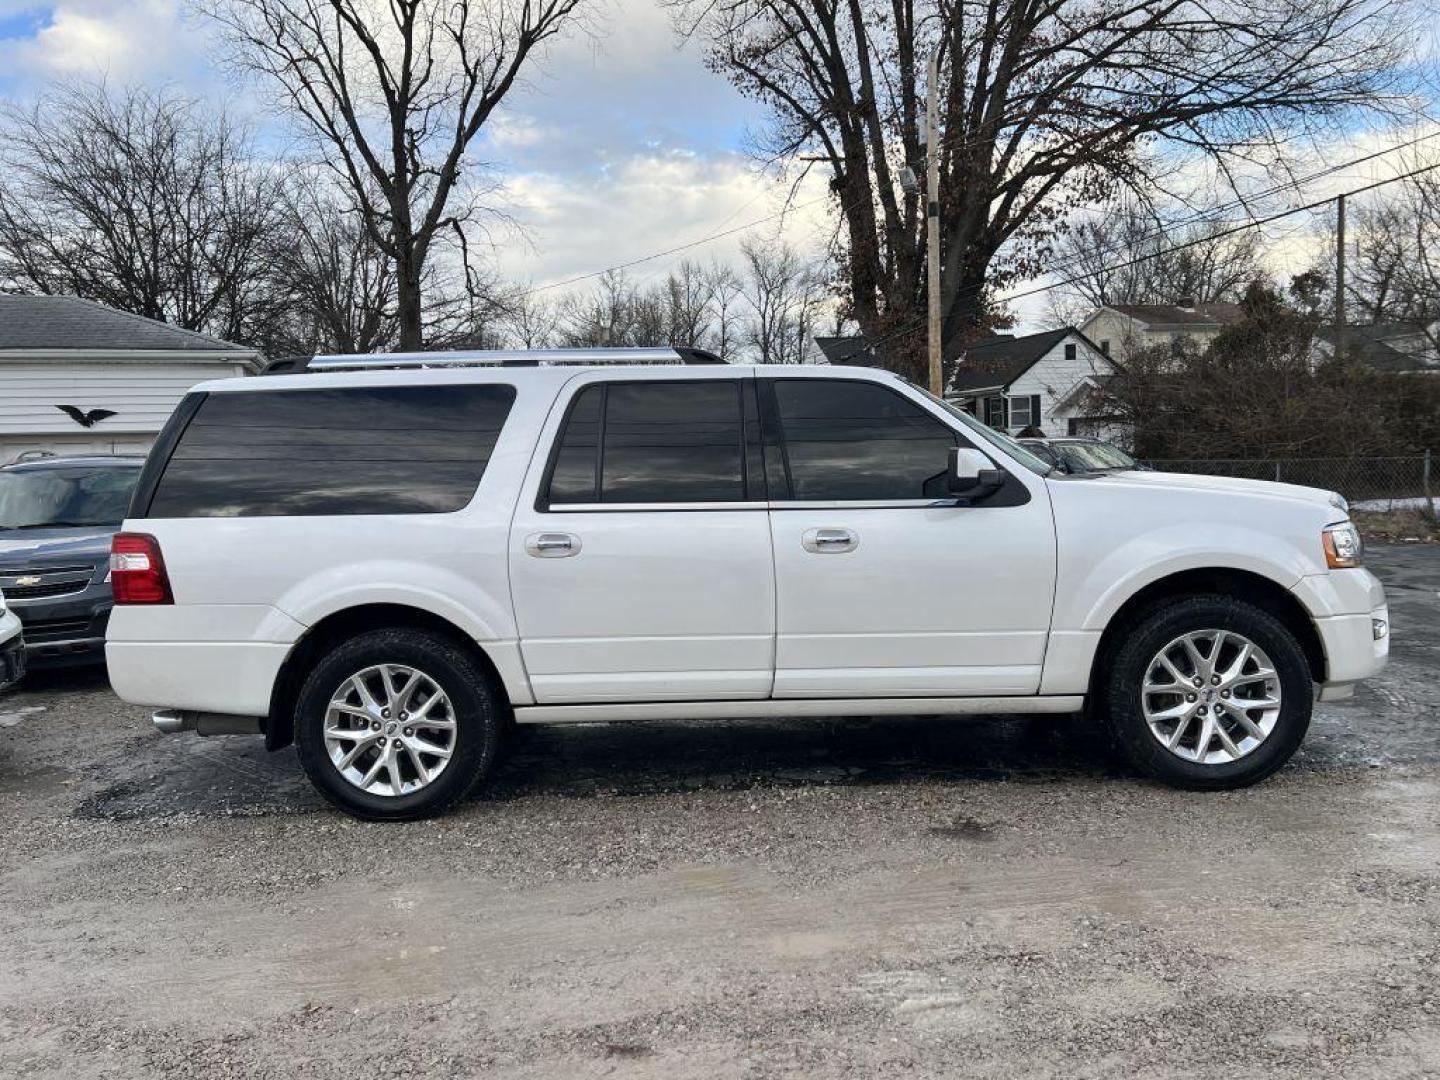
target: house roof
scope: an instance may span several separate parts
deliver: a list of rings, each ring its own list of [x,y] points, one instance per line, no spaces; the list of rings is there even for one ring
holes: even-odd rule
[[[882,363],[874,353],[862,335],[847,335],[843,336],[816,336],[813,341],[830,364],[872,367],[883,367]]]
[[[1071,326],[1020,337],[1000,335],[978,341],[966,348],[950,382],[951,392],[962,392],[993,388],[1004,388],[1024,374],[1037,361],[1068,336],[1084,337]]]
[[[1245,317],[1241,305],[1233,303],[1206,303],[1183,307],[1178,304],[1109,304],[1104,307],[1152,327],[1218,328],[1240,322]]]
[[[1413,372],[1428,372],[1440,370],[1440,359],[1433,348],[1428,348],[1420,354],[1397,347],[1389,342],[1401,339],[1425,338],[1426,328],[1419,323],[1397,322],[1385,322],[1363,325],[1346,325],[1346,351],[1377,371],[1394,373]],[[1332,325],[1318,327],[1315,336],[1333,347],[1335,342],[1335,331]]]
[[[1091,374],[1080,379],[1054,402],[1052,409],[1057,411],[1078,405],[1085,394],[1095,392],[1103,392],[1118,376],[1114,374]]]
[[[215,353],[217,359],[248,360],[258,355],[254,349],[72,296],[0,295],[0,352],[39,351],[113,352],[158,352]]]

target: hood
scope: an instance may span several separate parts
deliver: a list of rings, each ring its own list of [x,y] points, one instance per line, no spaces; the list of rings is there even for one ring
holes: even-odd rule
[[[43,529],[0,530],[0,568],[51,564],[96,563],[109,555],[111,538],[119,527],[104,526]]]
[[[1340,497],[1334,492],[1312,487],[1268,481],[1198,474],[1181,474],[1142,470],[1129,470],[1102,475],[1099,482],[1113,481],[1140,486],[1152,486],[1177,491],[1203,491],[1224,494],[1239,494],[1280,499],[1328,507],[1334,512],[1337,520],[1348,515],[1336,504]]]

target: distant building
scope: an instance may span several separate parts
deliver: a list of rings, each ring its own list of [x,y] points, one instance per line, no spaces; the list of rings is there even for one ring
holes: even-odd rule
[[[1085,334],[1072,326],[1025,336],[997,335],[969,345],[961,354],[945,396],[990,426],[1013,436],[1028,429],[1037,429],[1047,436],[1086,434],[1109,438],[1126,437],[1108,417],[1096,413],[1092,392],[1116,373],[1116,364]]]
[[[0,464],[28,452],[77,453],[145,452],[183,395],[197,383],[211,379],[256,373],[263,358],[254,350],[74,297],[0,295]]]
[[[1014,435],[1031,426],[1049,435],[1095,434],[1105,438],[1129,438],[1109,417],[1095,414],[1094,391],[1117,371],[1115,363],[1092,341],[1074,326],[1030,335],[997,334],[960,349],[944,396],[995,429]],[[814,362],[884,368],[884,364],[861,335],[814,338]]]
[[[1185,299],[1173,304],[1117,304],[1099,307],[1080,324],[1079,328],[1102,352],[1123,364],[1127,356],[1138,350],[1188,340],[1202,348],[1223,330],[1241,321],[1244,316],[1240,304],[1216,303],[1196,304]]]
[[[1440,373],[1440,351],[1436,348],[1440,339],[1440,320],[1429,324],[1396,321],[1345,327],[1346,350],[1351,356],[1377,371],[1395,373]],[[1333,357],[1335,350],[1335,331],[1333,326],[1323,326],[1316,331],[1315,352],[1317,360]]]

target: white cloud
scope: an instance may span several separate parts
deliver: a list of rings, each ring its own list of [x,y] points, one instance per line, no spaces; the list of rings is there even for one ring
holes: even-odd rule
[[[130,79],[165,71],[174,61],[174,50],[183,35],[176,6],[168,0],[140,0],[105,3],[100,0],[80,0],[55,6],[33,37],[9,40],[0,45],[0,64],[15,73],[39,76],[102,76]]]
[[[503,188],[512,214],[527,232],[526,241],[509,244],[499,252],[500,267],[508,276],[547,285],[629,262],[725,232],[720,238],[640,263],[626,270],[635,279],[659,277],[683,259],[735,261],[744,236],[779,237],[809,253],[820,254],[829,236],[829,211],[822,184],[817,179],[801,187],[791,212],[783,214],[789,187],[761,174],[740,155],[671,151],[659,153],[639,152],[592,171],[588,176],[530,173],[512,176]]]

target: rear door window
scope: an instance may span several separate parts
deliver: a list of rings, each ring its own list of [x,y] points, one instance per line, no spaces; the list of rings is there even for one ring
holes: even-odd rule
[[[739,380],[697,380],[668,382],[598,383],[581,390],[571,404],[555,452],[546,498],[550,505],[737,502],[760,497],[747,482],[747,454],[755,458],[758,472],[758,447],[747,445]]]
[[[466,385],[365,387],[209,394],[185,428],[156,487],[147,516],[163,518],[447,513],[462,508],[473,498],[516,394],[511,385]]]

